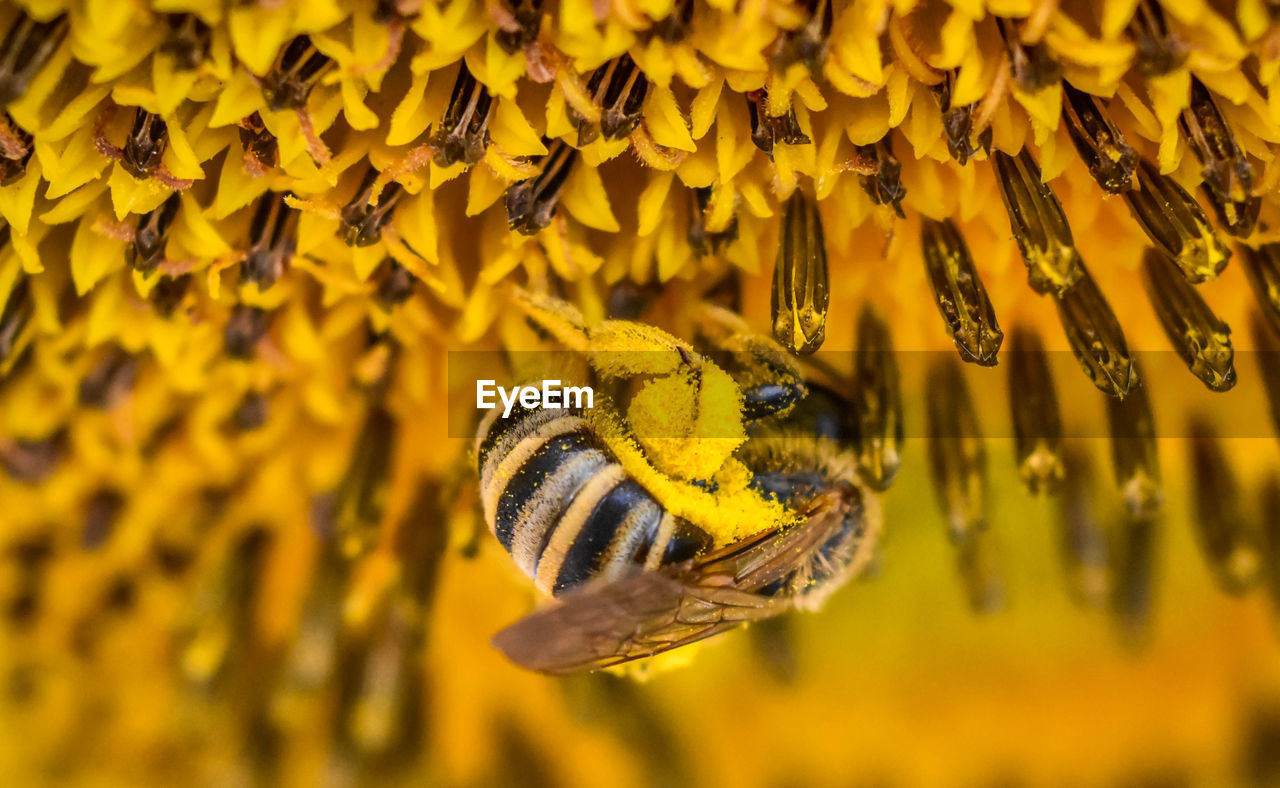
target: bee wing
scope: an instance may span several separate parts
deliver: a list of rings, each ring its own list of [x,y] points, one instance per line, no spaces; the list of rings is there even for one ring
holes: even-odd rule
[[[845,508],[839,505],[820,509],[798,526],[772,529],[696,560],[587,585],[562,597],[555,604],[521,619],[494,636],[493,645],[522,667],[547,673],[564,674],[597,669],[653,655],[711,636],[739,624],[776,615],[790,608],[791,599],[763,596],[758,590],[785,577],[805,563],[842,523]]]

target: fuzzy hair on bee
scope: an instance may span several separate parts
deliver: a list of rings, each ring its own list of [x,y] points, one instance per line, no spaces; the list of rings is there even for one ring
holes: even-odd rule
[[[813,610],[868,563],[880,530],[879,499],[859,477],[850,433],[843,425],[841,400],[826,388],[812,394],[797,376],[790,389],[775,382],[745,386],[734,404],[752,413],[750,433],[708,478],[685,480],[664,474],[634,439],[635,423],[607,399],[592,411],[576,408],[520,408],[506,416],[496,407],[483,417],[474,443],[484,520],[518,567],[556,601],[498,633],[493,643],[521,666],[554,674],[591,670],[654,655],[716,634],[742,623],[771,617],[792,609]],[[764,352],[761,338],[741,337],[721,310],[709,309],[702,316],[722,322],[701,333],[735,349],[740,364],[777,363],[787,354]],[[629,321],[607,321],[615,326],[594,328],[598,340],[626,330],[632,352],[638,337],[649,337],[657,354],[670,336]],[[540,316],[571,340],[573,315],[551,299],[525,300],[525,308],[559,310],[560,315]],[[677,364],[704,372],[715,364],[694,351],[676,345]],[[751,526],[726,538],[722,522],[736,509]],[[750,370],[739,370],[739,377],[751,380]]]

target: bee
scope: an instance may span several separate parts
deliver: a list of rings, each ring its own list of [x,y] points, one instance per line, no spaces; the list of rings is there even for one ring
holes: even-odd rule
[[[792,609],[814,609],[867,564],[881,528],[878,498],[858,476],[844,402],[826,388],[804,382],[788,356],[767,340],[740,332],[741,318],[714,306],[702,310],[716,346],[706,354],[645,323],[615,320],[587,327],[573,308],[557,300],[523,296],[516,299],[533,325],[589,357],[586,363],[599,378],[648,378],[630,402],[597,396],[593,407],[527,408],[493,408],[481,421],[474,444],[485,521],[504,549],[554,602],[497,633],[493,644],[520,666],[556,675],[594,670],[650,656]],[[745,425],[738,441],[713,433],[703,442],[730,445],[718,468],[681,477],[683,453],[707,448],[694,441],[682,443],[677,457],[661,455],[662,439],[644,435],[637,406],[647,386],[674,380],[690,386],[701,411],[678,432],[692,434],[708,412],[726,406],[712,424],[740,417]],[[705,395],[722,380],[734,379],[734,395],[719,404]],[[746,531],[725,539],[724,523],[735,518],[752,521]],[[735,489],[725,469],[741,469],[746,481]],[[658,406],[678,410],[678,395],[668,394]],[[713,363],[711,353],[728,353],[730,362]]]

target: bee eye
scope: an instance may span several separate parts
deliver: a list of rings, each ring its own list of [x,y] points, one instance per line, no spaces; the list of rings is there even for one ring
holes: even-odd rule
[[[180,197],[175,192],[159,207],[139,217],[132,244],[127,251],[130,263],[136,270],[146,273],[152,271],[163,259],[169,231],[180,204]]]
[[[862,188],[876,205],[891,205],[899,218],[906,218],[900,203],[907,193],[901,179],[901,164],[892,152],[891,139],[887,136],[878,142],[871,145],[857,147],[857,153],[865,160],[873,162],[874,173],[859,175]]]
[[[1028,270],[1030,284],[1036,292],[1061,294],[1085,276],[1069,225],[1060,203],[1048,185],[1042,182],[1040,169],[1025,147],[1016,157],[995,150],[991,151],[991,159],[1012,232]]]
[[[1280,244],[1273,243],[1254,248],[1241,245],[1241,262],[1262,313],[1277,337],[1280,337]]]
[[[315,48],[308,36],[302,35],[293,39],[278,57],[272,69],[262,81],[262,91],[270,110],[299,109],[304,107],[310,93],[328,68],[332,65],[332,60]]]
[[[931,475],[952,541],[958,546],[972,539],[978,532],[987,528],[985,505],[986,489],[986,454],[980,427],[968,387],[958,363],[952,357],[931,365],[926,377],[926,414],[929,439],[928,448]]]
[[[1173,259],[1188,281],[1198,283],[1214,278],[1224,269],[1231,254],[1230,250],[1218,237],[1198,203],[1173,179],[1161,174],[1155,166],[1141,159],[1137,168],[1138,188],[1123,192],[1131,213],[1152,241]]]
[[[23,276],[10,292],[0,315],[0,364],[7,362],[12,356],[20,336],[29,322],[33,312],[33,302],[31,298],[29,280]],[[8,229],[6,224],[4,230],[7,241]]]
[[[147,179],[159,165],[167,144],[167,124],[159,116],[139,108],[136,110],[132,131],[126,141],[123,151],[122,165],[135,179]]]
[[[271,313],[261,308],[247,305],[242,303],[234,307],[224,329],[224,344],[227,355],[232,358],[247,360],[253,356],[256,346],[267,331],[271,322]]]
[[[24,94],[31,79],[50,58],[69,30],[68,18],[65,14],[46,22],[37,22],[24,14],[20,14],[0,45],[0,108],[14,101]]]
[[[1126,143],[1121,132],[1105,114],[1097,98],[1074,88],[1064,80],[1063,85],[1063,115],[1069,135],[1081,158],[1099,185],[1108,192],[1118,194],[1130,190],[1137,156],[1133,148]]]
[[[1238,146],[1229,126],[1221,115],[1210,93],[1200,81],[1192,77],[1190,105],[1180,114],[1179,123],[1190,148],[1201,163],[1204,189],[1228,233],[1238,237],[1246,237],[1252,234],[1260,208],[1260,199],[1252,194],[1253,170],[1244,153]]]
[[[747,95],[752,140],[758,149],[772,157],[774,144],[782,143],[792,145],[810,144],[811,140],[800,127],[793,107],[789,107],[786,113],[780,116],[772,116],[767,113],[767,102],[763,91],[756,91]]]
[[[266,289],[276,282],[284,273],[296,247],[297,225],[300,211],[287,205],[284,193],[267,192],[258,201],[250,228],[250,247],[241,266],[241,274],[245,281],[256,283],[260,290]]]
[[[824,340],[829,297],[828,261],[820,215],[814,202],[801,191],[797,189],[787,201],[783,219],[773,281],[771,312],[774,338],[795,355],[808,355],[817,350]]]
[[[1242,498],[1239,481],[1235,477],[1220,440],[1207,422],[1199,418],[1193,418],[1189,428],[1189,464],[1192,476],[1192,490],[1199,536],[1203,551],[1220,586],[1229,593],[1238,595],[1248,591],[1258,580],[1262,566],[1261,547],[1247,517],[1240,504]]]
[[[964,239],[950,219],[939,222],[925,218],[922,222],[921,240],[927,273],[940,311],[947,325],[962,359],[984,366],[995,366],[997,353],[1003,339],[993,308]]]
[[[577,158],[577,151],[562,141],[556,140],[548,144],[549,152],[542,159],[542,171],[537,175],[512,185],[507,192],[506,204],[510,228],[524,235],[533,235],[549,225],[557,207],[561,190]]]
[[[1212,391],[1226,391],[1235,385],[1237,378],[1233,364],[1234,354],[1230,339],[1230,328],[1212,312],[1196,288],[1183,277],[1173,263],[1160,251],[1148,248],[1144,256],[1145,283],[1149,298],[1169,340],[1193,374]]]
[[[1061,412],[1047,355],[1037,333],[1019,328],[1011,332],[1008,374],[1008,389],[1016,451],[1021,480],[1033,494],[1055,492],[1064,477],[1064,461],[1061,448],[1062,436]]]
[[[454,85],[449,104],[439,130],[431,142],[435,150],[434,161],[438,167],[447,167],[460,162],[470,165],[481,159],[489,143],[488,125],[494,104],[486,88],[477,81],[463,61]]]
[[[1073,352],[1086,374],[1098,389],[1109,395],[1122,398],[1127,395],[1137,377],[1122,330],[1114,313],[1091,276],[1085,271],[1083,276],[1057,299],[1059,317]]]
[[[383,187],[376,206],[370,204],[373,189],[379,172],[371,166],[364,176],[361,184],[355,195],[341,211],[343,226],[339,232],[347,246],[367,247],[380,240],[382,230],[404,193],[400,184],[393,181]]]
[[[869,308],[864,308],[859,319],[857,331],[857,345],[854,361],[854,382],[857,392],[854,401],[858,466],[861,477],[876,490],[884,490],[891,484],[901,465],[901,449],[904,437],[900,376],[888,325]]]
[[[1163,502],[1160,470],[1155,433],[1155,422],[1147,390],[1135,370],[1135,381],[1124,398],[1107,397],[1105,401],[1116,485],[1120,488],[1130,519],[1149,520],[1154,518]]]

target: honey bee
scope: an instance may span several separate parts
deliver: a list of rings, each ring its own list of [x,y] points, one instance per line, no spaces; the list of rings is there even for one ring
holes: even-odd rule
[[[474,443],[485,522],[518,567],[555,600],[495,635],[494,645],[522,667],[553,674],[594,670],[650,656],[792,609],[813,610],[867,564],[880,533],[879,499],[858,476],[845,403],[833,390],[803,381],[792,359],[770,341],[741,331],[746,325],[733,313],[712,306],[702,310],[714,346],[704,353],[648,324],[614,319],[588,327],[573,307],[553,299],[521,295],[517,301],[532,324],[585,356],[595,380],[642,379],[634,396],[596,396],[593,407],[511,408],[505,418],[501,404],[484,415]],[[657,408],[686,414],[677,439],[646,434],[645,389],[650,386],[663,393]],[[721,453],[711,461],[687,463],[688,453]],[[730,395],[719,401],[708,394],[728,379]],[[735,438],[727,427],[737,417],[744,430]],[[682,395],[698,405],[691,414],[681,404]]]

